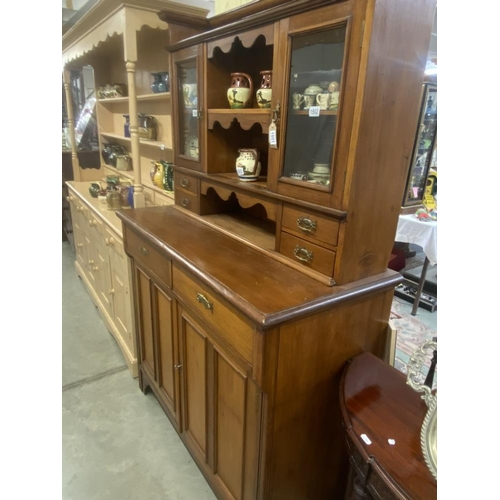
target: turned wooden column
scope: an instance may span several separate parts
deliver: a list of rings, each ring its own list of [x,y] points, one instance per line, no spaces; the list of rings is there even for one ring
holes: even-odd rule
[[[80,176],[79,159],[78,161],[76,142],[75,135],[73,106],[71,93],[70,82],[70,73],[68,69],[63,69],[63,78],[65,93],[68,117],[68,126],[72,151],[71,155],[72,161],[73,177],[75,181],[80,181]]]
[[[129,96],[130,133],[131,137],[131,151],[134,176],[134,194],[133,192],[134,207],[137,208],[144,207],[145,203],[143,189],[141,182],[141,175],[140,154],[139,150],[140,146],[138,128],[137,95],[136,96],[135,77],[135,62],[127,61],[126,65],[128,82]]]

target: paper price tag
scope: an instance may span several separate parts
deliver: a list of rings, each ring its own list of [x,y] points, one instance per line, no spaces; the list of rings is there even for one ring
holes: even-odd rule
[[[194,109],[192,111],[192,116],[196,118],[198,115],[198,110]]]
[[[320,106],[311,106],[309,109],[309,117],[319,117],[320,115]]]
[[[277,128],[275,123],[274,122],[270,124],[269,129],[269,143],[271,147],[276,148],[277,148]]]
[[[244,168],[240,167],[236,167],[237,174],[241,176],[245,175],[244,174]]]

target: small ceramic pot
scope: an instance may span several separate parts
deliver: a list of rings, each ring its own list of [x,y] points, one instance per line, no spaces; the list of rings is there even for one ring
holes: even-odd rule
[[[261,164],[259,160],[260,152],[256,149],[238,149],[239,155],[236,161],[236,171],[241,181],[257,181],[261,171]]]
[[[99,183],[93,182],[92,182],[89,188],[89,192],[90,194],[93,198],[97,198],[99,195],[100,190],[101,192],[101,187]]]
[[[304,95],[308,96],[309,95],[315,96],[319,93],[323,92],[323,90],[320,85],[314,84],[310,84],[304,91]]]

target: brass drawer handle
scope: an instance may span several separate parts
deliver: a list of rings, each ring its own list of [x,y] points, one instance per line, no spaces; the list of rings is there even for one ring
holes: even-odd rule
[[[190,184],[190,183],[189,179],[185,178],[184,178],[182,179],[181,179],[180,183],[182,187],[187,188]]]
[[[305,248],[304,247],[300,247],[297,245],[294,250],[294,254],[297,259],[304,262],[312,262],[313,258],[313,252],[309,251]]]
[[[190,200],[186,198],[182,198],[181,201],[181,205],[186,208],[189,206],[190,202]]]
[[[139,247],[140,252],[144,255],[146,256],[149,255],[149,250],[147,248],[143,247]]]
[[[213,303],[210,302],[203,294],[199,293],[198,292],[196,299],[199,302],[208,310],[214,311],[213,310]]]
[[[298,228],[306,232],[312,232],[316,230],[317,228],[317,221],[314,221],[309,218],[304,216],[300,216],[296,221]]]
[[[174,364],[174,369],[177,370],[181,369],[182,368],[182,364],[176,364],[175,366]]]

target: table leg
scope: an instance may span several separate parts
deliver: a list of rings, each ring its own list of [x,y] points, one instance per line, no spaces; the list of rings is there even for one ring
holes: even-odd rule
[[[426,257],[423,265],[422,272],[416,295],[415,296],[414,302],[412,310],[411,315],[415,316],[417,312],[419,304],[422,291],[424,286],[427,270],[427,269],[429,262],[428,258]]]

